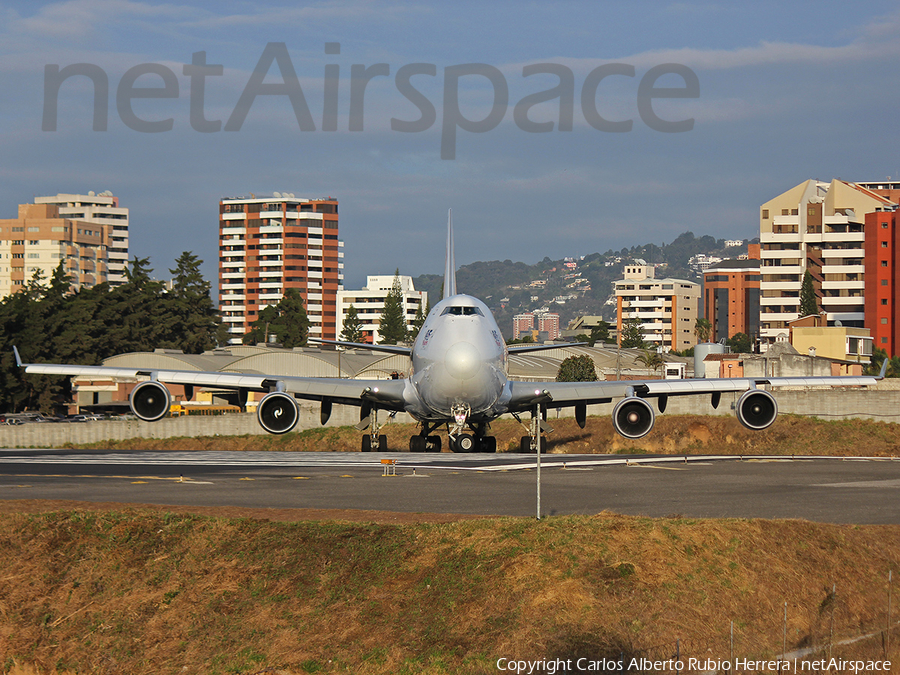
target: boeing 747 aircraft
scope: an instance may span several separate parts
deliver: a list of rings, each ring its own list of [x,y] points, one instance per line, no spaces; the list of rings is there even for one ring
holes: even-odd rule
[[[611,414],[616,431],[627,438],[640,438],[652,430],[656,413],[648,399],[656,399],[656,408],[664,413],[669,395],[709,395],[715,408],[723,392],[743,392],[735,406],[738,421],[754,431],[770,427],[777,415],[777,401],[763,386],[872,386],[885,375],[873,376],[706,379],[535,383],[508,379],[508,354],[558,347],[554,345],[506,345],[489,307],[476,298],[456,292],[452,219],[448,217],[447,248],[443,299],[430,311],[412,347],[362,344],[317,340],[331,344],[407,355],[411,358],[407,378],[394,380],[370,380],[211,372],[178,371],[55,364],[23,364],[16,349],[17,362],[27,373],[89,377],[143,379],[130,394],[130,408],[141,420],[156,421],[168,415],[172,399],[165,383],[210,387],[238,391],[244,401],[248,391],[267,392],[256,407],[259,424],[268,432],[282,435],[295,427],[299,417],[297,398],[321,402],[321,424],[327,423],[334,404],[360,406],[363,451],[387,450],[387,443],[378,420],[378,412],[406,412],[419,422],[420,433],[410,438],[409,449],[413,452],[441,451],[441,437],[434,433],[443,426],[447,429],[450,449],[455,452],[496,452],[496,438],[490,435],[490,423],[504,414],[531,414],[530,434],[522,438],[521,452],[536,451],[548,409],[573,408],[577,423],[584,429],[587,406],[619,400]]]

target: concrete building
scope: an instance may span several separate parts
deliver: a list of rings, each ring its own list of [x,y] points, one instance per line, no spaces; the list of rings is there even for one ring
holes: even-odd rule
[[[65,262],[65,270],[72,280],[72,291],[108,281],[107,254],[110,240],[109,226],[61,217],[58,206],[47,204],[23,204],[18,206],[18,219],[0,219],[0,298],[22,290],[37,271],[47,282],[61,262]]]
[[[624,278],[614,284],[617,303],[617,332],[620,344],[623,324],[626,319],[637,319],[643,328],[644,342],[663,351],[682,351],[693,347],[695,343],[694,330],[697,319],[701,285],[686,280],[670,278],[656,279],[654,267],[646,265],[631,265],[625,267]]]
[[[531,335],[534,329],[534,314],[529,312],[516,315],[513,318],[513,339],[519,339],[527,335]]]
[[[864,310],[866,327],[871,330],[875,347],[886,351],[889,356],[900,354],[900,224],[897,210],[880,209],[865,215],[865,273],[866,285]]]
[[[359,290],[339,290],[337,296],[337,330],[340,335],[346,314],[351,305],[356,309],[365,341],[371,344],[377,344],[380,339],[378,329],[387,296],[393,287],[394,275],[373,275],[367,277],[366,287]],[[403,311],[408,331],[412,328],[416,315],[421,307],[423,317],[428,303],[427,292],[415,290],[412,277],[400,275],[399,278]]]
[[[759,247],[755,246],[756,259],[738,260],[727,260],[713,265],[704,273],[703,296],[704,316],[710,321],[712,329],[709,341],[716,342],[723,338],[729,338],[738,333],[743,333],[755,339],[759,334],[760,298],[760,274]]]
[[[872,337],[869,329],[844,326],[827,326],[824,314],[802,317],[789,323],[789,343],[801,354],[839,361],[867,365],[871,362],[872,348]]]
[[[821,308],[826,312],[829,325],[839,320],[844,326],[863,327],[865,319],[864,304],[865,276],[865,214],[893,206],[890,200],[860,185],[837,180],[830,183],[808,180],[763,204],[760,210],[761,266],[760,337],[773,341],[777,336],[788,332],[788,322],[799,317],[800,290],[805,271],[810,270]]]
[[[106,250],[108,265],[107,280],[110,286],[118,286],[127,282],[126,271],[129,258],[129,209],[120,206],[118,197],[107,191],[96,194],[92,191],[86,195],[62,193],[50,196],[35,197],[34,203],[58,206],[60,217],[90,223],[107,226],[108,244]]]
[[[338,238],[338,201],[332,198],[306,199],[276,192],[273,196],[223,198],[219,204],[219,301],[223,322],[227,325],[231,343],[238,343],[264,307],[278,303],[287,289],[294,288],[302,295],[310,322],[309,336],[335,340],[341,327],[337,319],[337,292],[343,288],[343,243]]]
[[[558,314],[547,312],[535,313],[536,325],[539,341],[549,341],[556,340],[560,335],[560,318]]]

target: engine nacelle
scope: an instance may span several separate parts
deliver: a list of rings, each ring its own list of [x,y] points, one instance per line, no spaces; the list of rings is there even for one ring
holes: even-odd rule
[[[129,404],[132,411],[139,419],[152,422],[160,420],[169,412],[171,404],[171,397],[167,388],[157,381],[152,380],[139,383],[132,391],[129,398]]]
[[[767,428],[775,421],[778,411],[776,400],[769,392],[759,389],[751,389],[742,394],[735,406],[737,419],[746,427],[752,430],[761,430]]]
[[[297,424],[299,417],[299,409],[295,399],[292,395],[282,392],[273,392],[266,395],[259,403],[257,407],[257,415],[259,424],[268,432],[274,434],[281,434],[289,432]]]
[[[642,398],[633,396],[620,400],[613,409],[612,419],[614,428],[622,436],[634,439],[643,437],[653,429],[655,418],[655,414],[650,404]]]

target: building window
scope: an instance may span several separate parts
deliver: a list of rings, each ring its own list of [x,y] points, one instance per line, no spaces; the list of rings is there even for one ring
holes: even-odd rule
[[[886,337],[882,337],[881,339],[881,343],[883,344],[887,344],[888,339]]]
[[[881,324],[885,325],[888,324],[888,319],[886,318],[882,318],[881,320]]]
[[[888,305],[888,300],[886,299],[882,299],[881,301],[881,305],[885,305],[884,306]]]
[[[884,248],[888,248],[888,242],[886,241],[882,241],[881,243],[881,247]]]
[[[888,262],[886,261],[881,261],[881,267],[888,267]]]
[[[882,222],[881,225],[882,229],[888,229],[888,223],[886,222]]]
[[[762,212],[762,219],[769,219],[769,210],[767,209],[763,209]]]
[[[881,280],[881,285],[884,286],[888,286],[888,280]]]

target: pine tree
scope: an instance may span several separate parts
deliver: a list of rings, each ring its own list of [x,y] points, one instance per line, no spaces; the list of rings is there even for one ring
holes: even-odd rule
[[[812,275],[809,270],[805,270],[800,292],[800,308],[799,312],[801,317],[819,314],[818,298],[816,297]]]
[[[403,306],[402,289],[399,277],[399,269],[396,269],[392,287],[385,300],[383,311],[380,319],[378,332],[380,337],[379,344],[389,344],[394,345],[406,339],[407,330]]]
[[[361,343],[364,338],[361,321],[359,319],[358,312],[352,303],[347,310],[343,322],[340,337],[342,341],[357,343]]]
[[[624,319],[621,336],[620,343],[621,348],[645,348],[643,326],[637,318]]]
[[[210,295],[210,283],[204,279],[200,270],[201,260],[191,252],[183,252],[176,262],[176,268],[168,270],[173,276],[173,288],[168,297],[171,327],[174,334],[169,337],[178,342],[181,349],[187,353],[200,353],[215,346],[218,338],[219,315]]]

